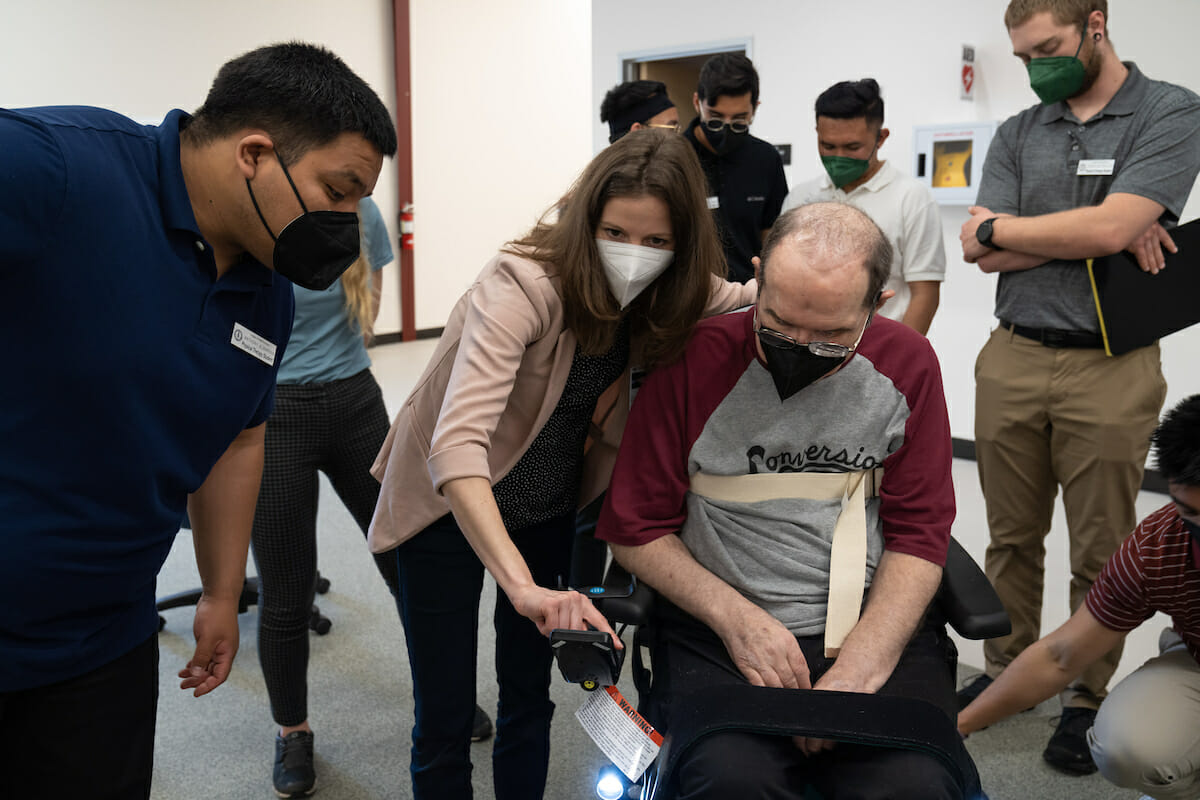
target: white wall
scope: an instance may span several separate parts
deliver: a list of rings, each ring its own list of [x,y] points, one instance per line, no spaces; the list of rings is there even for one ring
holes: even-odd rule
[[[309,0],[210,0],[198,4],[171,0],[0,0],[0,105],[11,107],[59,104],[81,104],[108,107],[145,122],[158,122],[173,107],[192,111],[202,103],[218,67],[231,58],[262,45],[294,38],[323,44],[343,58],[372,87],[395,114],[390,0],[354,0],[338,3]],[[394,163],[387,161],[374,196],[390,225],[394,245],[396,209]],[[388,268],[379,331],[399,330],[396,269]]]
[[[838,4],[811,0],[744,0],[734,6],[715,0],[694,0],[685,7],[625,0],[604,0],[593,5],[593,106],[597,109],[605,91],[621,80],[620,60],[630,54],[666,48],[690,49],[699,44],[745,38],[751,42],[750,54],[761,76],[761,104],[753,133],[773,143],[792,143],[793,165],[787,168],[790,185],[819,173],[812,107],[817,94],[836,81],[874,76],[883,86],[890,137],[880,155],[910,171],[913,125],[1003,119],[1036,101],[1021,65],[1013,56],[1002,19],[1008,0],[923,0],[919,4],[872,0]],[[994,321],[992,314],[995,279],[962,262],[957,233],[967,214],[963,208],[946,208],[943,213],[948,269],[941,306],[929,335],[942,361],[953,435],[973,439],[974,360]],[[1110,31],[1121,58],[1136,61],[1148,75],[1200,89],[1200,59],[1192,41],[1200,20],[1200,4],[1190,0],[1110,0]],[[1191,329],[1164,341],[1164,366],[1170,386],[1168,405],[1200,389],[1194,358],[1200,347],[1200,329]],[[975,102],[959,100],[958,80],[962,44],[975,45],[978,77]],[[606,130],[593,114],[593,148],[606,144]],[[1195,192],[1183,219],[1200,216],[1200,192]],[[681,120],[691,119],[691,109],[683,109]]]
[[[417,329],[441,327],[453,303],[501,244],[524,233],[566,189],[591,156],[590,0],[411,0],[414,188],[416,210],[415,295]],[[338,54],[377,91],[395,115],[392,2],[388,0],[208,0],[200,4],[171,0],[0,0],[0,106],[83,104],[112,108],[142,121],[159,121],[171,108],[198,108],[220,64],[259,45],[293,38],[322,43]],[[396,165],[387,161],[374,193],[396,245],[398,207]],[[385,290],[377,333],[400,330],[398,268],[385,271]]]
[[[590,34],[591,0],[412,0],[412,42],[414,150],[416,325],[418,329],[443,326],[451,307],[487,261],[507,241],[523,235],[566,190],[591,157]]]

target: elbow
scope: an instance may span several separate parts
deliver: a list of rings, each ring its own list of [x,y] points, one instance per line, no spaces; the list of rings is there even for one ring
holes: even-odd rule
[[[1029,649],[1039,652],[1041,656],[1052,664],[1058,675],[1058,682],[1061,686],[1065,686],[1082,672],[1087,665],[1076,663],[1078,660],[1075,653],[1075,649],[1069,639],[1052,634],[1030,646]]]
[[[929,321],[931,322],[933,317],[936,313],[940,306],[940,290],[936,286],[930,296],[927,313]],[[926,323],[927,328],[929,323]]]
[[[633,554],[637,547],[609,542],[609,547],[614,559],[624,568],[631,573],[635,572],[633,564],[635,560]]]
[[[636,575],[641,579],[645,578],[644,572],[653,570],[648,567],[647,550],[650,545],[643,544],[635,545],[618,544],[610,541],[608,544],[614,560],[627,572],[632,575]]]
[[[1099,237],[1098,243],[1100,252],[1096,256],[1106,256],[1119,253],[1130,248],[1141,232],[1131,233],[1113,226]]]
[[[991,274],[1001,271],[996,257],[988,255],[977,259],[976,264],[980,271],[986,274]]]
[[[1132,248],[1142,236],[1153,229],[1157,221],[1157,217],[1146,221],[1138,216],[1130,214],[1109,221],[1100,227],[1101,232],[1096,239],[1093,249],[1100,249],[1096,256],[1103,256],[1112,255]]]

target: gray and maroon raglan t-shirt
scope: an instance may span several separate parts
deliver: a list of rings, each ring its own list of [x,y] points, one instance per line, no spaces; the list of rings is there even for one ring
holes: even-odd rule
[[[955,511],[951,471],[951,440],[939,366],[928,340],[905,326],[877,316],[869,326],[854,356],[842,369],[781,402],[769,372],[756,353],[752,310],[707,319],[699,325],[682,360],[653,372],[639,390],[624,435],[597,535],[616,544],[635,546],[677,533],[699,562],[786,625],[796,636],[817,635],[824,629],[832,535],[842,500],[775,499],[748,503],[714,500],[689,491],[690,477],[699,472],[725,477],[772,472],[847,472],[884,468],[878,497],[867,499],[867,586],[884,550],[909,554],[943,565]]]

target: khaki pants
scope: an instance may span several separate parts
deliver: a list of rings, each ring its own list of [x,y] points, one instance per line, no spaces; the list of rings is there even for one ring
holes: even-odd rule
[[[1102,707],[1088,736],[1091,753],[1102,775],[1116,785],[1137,790],[1159,800],[1192,800],[1200,795],[1200,667],[1178,635],[1168,628],[1160,637],[1160,653],[1118,684]]]
[[[994,677],[1040,635],[1045,545],[1058,488],[1061,484],[1068,527],[1071,574],[1069,596],[1071,612],[1078,608],[1105,562],[1136,525],[1135,505],[1149,445],[1166,393],[1157,344],[1115,357],[1107,357],[1102,350],[1051,348],[997,327],[976,359],[976,435],[977,463],[986,506],[990,537],[984,568],[1012,620],[1013,634],[984,642],[987,675]],[[1064,705],[1097,708],[1121,656],[1120,646],[1092,665],[1061,696]]]

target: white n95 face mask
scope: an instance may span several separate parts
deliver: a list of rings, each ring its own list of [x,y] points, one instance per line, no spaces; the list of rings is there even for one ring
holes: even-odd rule
[[[674,251],[596,238],[596,242],[611,292],[623,310],[673,262]]]

